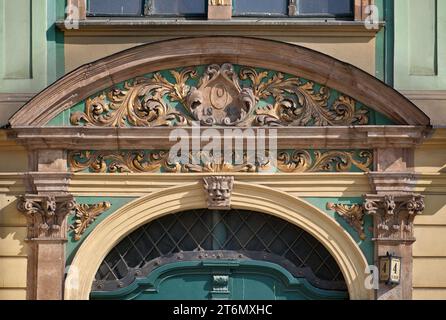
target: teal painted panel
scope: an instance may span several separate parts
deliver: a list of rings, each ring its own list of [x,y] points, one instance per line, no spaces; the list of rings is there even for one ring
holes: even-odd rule
[[[409,22],[407,31],[410,36],[409,41],[409,59],[410,75],[421,76],[435,76],[437,73],[437,31],[436,25],[437,11],[437,0],[425,0],[421,1],[417,0],[407,0],[409,11]]]
[[[168,70],[147,74],[122,82],[111,88],[106,89],[91,96],[87,99],[70,108],[69,113],[63,112],[50,122],[47,126],[68,126],[73,125],[84,126],[89,125],[126,127],[154,125],[159,126],[179,126],[190,125],[194,118],[184,103],[184,98],[177,98],[179,92],[186,97],[191,87],[197,87],[208,66],[201,65],[191,67]],[[349,125],[373,125],[380,124],[385,117],[368,107],[331,88],[327,88],[322,85],[297,76],[259,68],[252,68],[248,66],[234,65],[234,73],[238,75],[239,83],[242,88],[253,88],[258,99],[254,108],[250,111],[254,115],[260,116],[260,122],[264,121],[274,123],[277,119],[277,114],[270,110],[271,106],[281,105],[287,110],[277,111],[288,114],[289,121],[297,121],[295,125],[310,126],[341,125],[342,115],[352,114],[351,118],[347,117]],[[153,82],[158,88],[161,82],[164,91],[154,98]],[[155,114],[167,115],[165,119],[159,123],[153,125]],[[125,103],[127,95],[131,95],[133,100],[130,107]],[[316,121],[314,114],[322,115],[316,119],[324,119],[320,122]],[[310,111],[313,104],[318,111]],[[297,110],[291,112],[294,104]],[[390,120],[386,119],[383,124],[387,124]],[[136,109],[131,106],[141,106]],[[276,93],[281,90],[281,94]]]
[[[442,57],[446,57],[446,1],[442,0],[428,0],[424,1],[414,0],[394,0],[395,8],[395,87],[400,90],[446,90],[446,60]]]
[[[65,0],[42,0],[38,1],[26,0],[0,0],[0,93],[37,93],[64,74],[64,47],[63,34],[55,28],[56,18],[63,16]]]
[[[366,240],[361,240],[358,234],[345,220],[332,210],[327,209],[327,202],[352,205],[353,204],[363,204],[363,199],[359,197],[324,198],[314,197],[305,197],[304,199],[315,206],[337,221],[350,235],[358,245],[362,251],[368,262],[371,266],[374,262],[374,244],[372,240],[373,236],[373,218],[370,216],[365,216],[365,223],[364,227],[366,236]]]
[[[66,246],[66,265],[69,265],[74,257],[77,251],[83,242],[99,223],[125,205],[135,199],[134,197],[126,197],[128,198],[120,197],[113,198],[111,197],[76,197],[76,202],[79,204],[96,204],[104,202],[108,202],[111,204],[111,208],[99,216],[94,223],[91,224],[86,230],[81,239],[82,240],[76,241],[74,238],[74,233],[71,229],[68,233],[68,242]],[[73,214],[68,217],[68,224],[69,226],[73,224],[76,218]]]
[[[4,51],[3,55],[5,60],[3,75],[3,79],[28,79],[32,78],[32,37],[32,11],[31,0],[16,0],[12,1],[5,1],[4,6],[3,22],[4,26],[2,51]],[[14,12],[17,14],[9,14]]]
[[[233,300],[343,300],[348,299],[348,293],[341,291],[332,291],[319,289],[311,285],[306,279],[293,277],[288,271],[276,264],[262,261],[212,260],[210,261],[201,261],[181,262],[165,265],[156,269],[147,278],[139,278],[129,286],[112,292],[93,292],[90,298],[94,300],[200,300],[222,299]],[[227,276],[227,283],[217,293],[214,286],[213,275]]]

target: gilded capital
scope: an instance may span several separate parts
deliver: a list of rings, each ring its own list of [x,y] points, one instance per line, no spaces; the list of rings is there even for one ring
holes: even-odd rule
[[[413,224],[415,216],[420,214],[424,211],[425,205],[423,196],[416,194],[400,194],[394,195],[390,194],[388,195],[366,195],[365,198],[364,209],[366,214],[373,215],[375,227],[374,235],[377,240],[408,241],[415,241],[413,230]]]
[[[18,210],[22,212],[26,215],[28,222],[28,239],[66,239],[66,217],[75,207],[75,201],[72,195],[55,196],[49,195],[26,195],[19,198],[18,206]]]

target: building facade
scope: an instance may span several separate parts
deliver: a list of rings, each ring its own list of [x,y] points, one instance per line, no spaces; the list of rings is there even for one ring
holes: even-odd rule
[[[0,1],[0,103],[0,299],[335,299],[446,299],[446,246],[442,245],[446,226],[445,168],[446,160],[445,5],[439,1],[342,0],[256,1],[234,0],[211,1],[149,0]],[[389,254],[397,257],[395,264],[386,265],[383,258]],[[376,277],[393,276],[394,283]],[[170,152],[180,144],[182,154]],[[225,153],[219,158],[218,145]]]

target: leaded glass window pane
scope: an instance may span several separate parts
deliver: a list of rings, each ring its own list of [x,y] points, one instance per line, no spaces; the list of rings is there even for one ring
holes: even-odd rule
[[[298,0],[298,14],[303,15],[321,15],[326,16],[353,16],[353,1],[349,0]]]
[[[88,14],[95,16],[107,15],[124,16],[139,16],[143,14],[144,0],[88,0]]]
[[[152,16],[185,16],[204,15],[206,12],[206,6],[207,0],[89,0],[88,13],[91,16],[141,16],[145,15]]]
[[[204,15],[206,12],[206,4],[207,0],[148,0],[146,14],[149,15],[172,15],[176,16],[191,15]]]
[[[270,16],[279,15],[286,16],[288,13],[288,0],[234,0],[234,15],[238,16],[242,16],[259,15]]]

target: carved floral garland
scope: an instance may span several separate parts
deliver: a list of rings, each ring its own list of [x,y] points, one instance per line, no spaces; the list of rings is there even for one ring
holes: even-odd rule
[[[125,173],[129,172],[138,173],[154,173],[159,171],[174,173],[194,173],[205,172],[209,173],[228,172],[245,172],[250,173],[271,170],[271,165],[268,159],[250,161],[244,153],[237,160],[230,163],[202,151],[197,154],[190,153],[188,163],[181,163],[169,160],[169,151],[137,151],[70,151],[68,157],[68,161],[72,172],[78,172],[88,170],[95,173]],[[277,171],[287,173],[316,172],[348,172],[354,166],[363,172],[368,172],[373,164],[373,156],[371,151],[339,151],[335,150],[325,151],[315,151],[298,150],[294,151],[282,151],[278,153],[277,162]],[[233,153],[233,160],[238,156]],[[192,161],[200,158],[200,161]]]
[[[198,87],[190,86],[191,80],[198,78],[197,68],[189,67],[180,71],[170,70],[170,75],[175,79],[173,84],[159,72],[150,77],[140,77],[125,83],[122,89],[115,88],[96,97],[87,99],[84,112],[76,112],[71,115],[71,124],[105,127],[124,127],[131,126],[142,127],[187,126],[196,120],[205,126],[219,125],[224,126],[334,126],[363,125],[368,124],[368,110],[356,108],[356,101],[349,97],[341,95],[330,105],[330,91],[325,87],[316,90],[313,82],[294,77],[288,78],[282,73],[276,72],[271,78],[268,71],[258,71],[253,68],[243,67],[237,75],[233,64],[210,65],[199,81]],[[174,107],[173,103],[179,103],[186,108],[186,112],[181,112]],[[275,102],[260,106],[259,101],[271,101]],[[250,86],[246,87],[241,86],[242,81]]]

